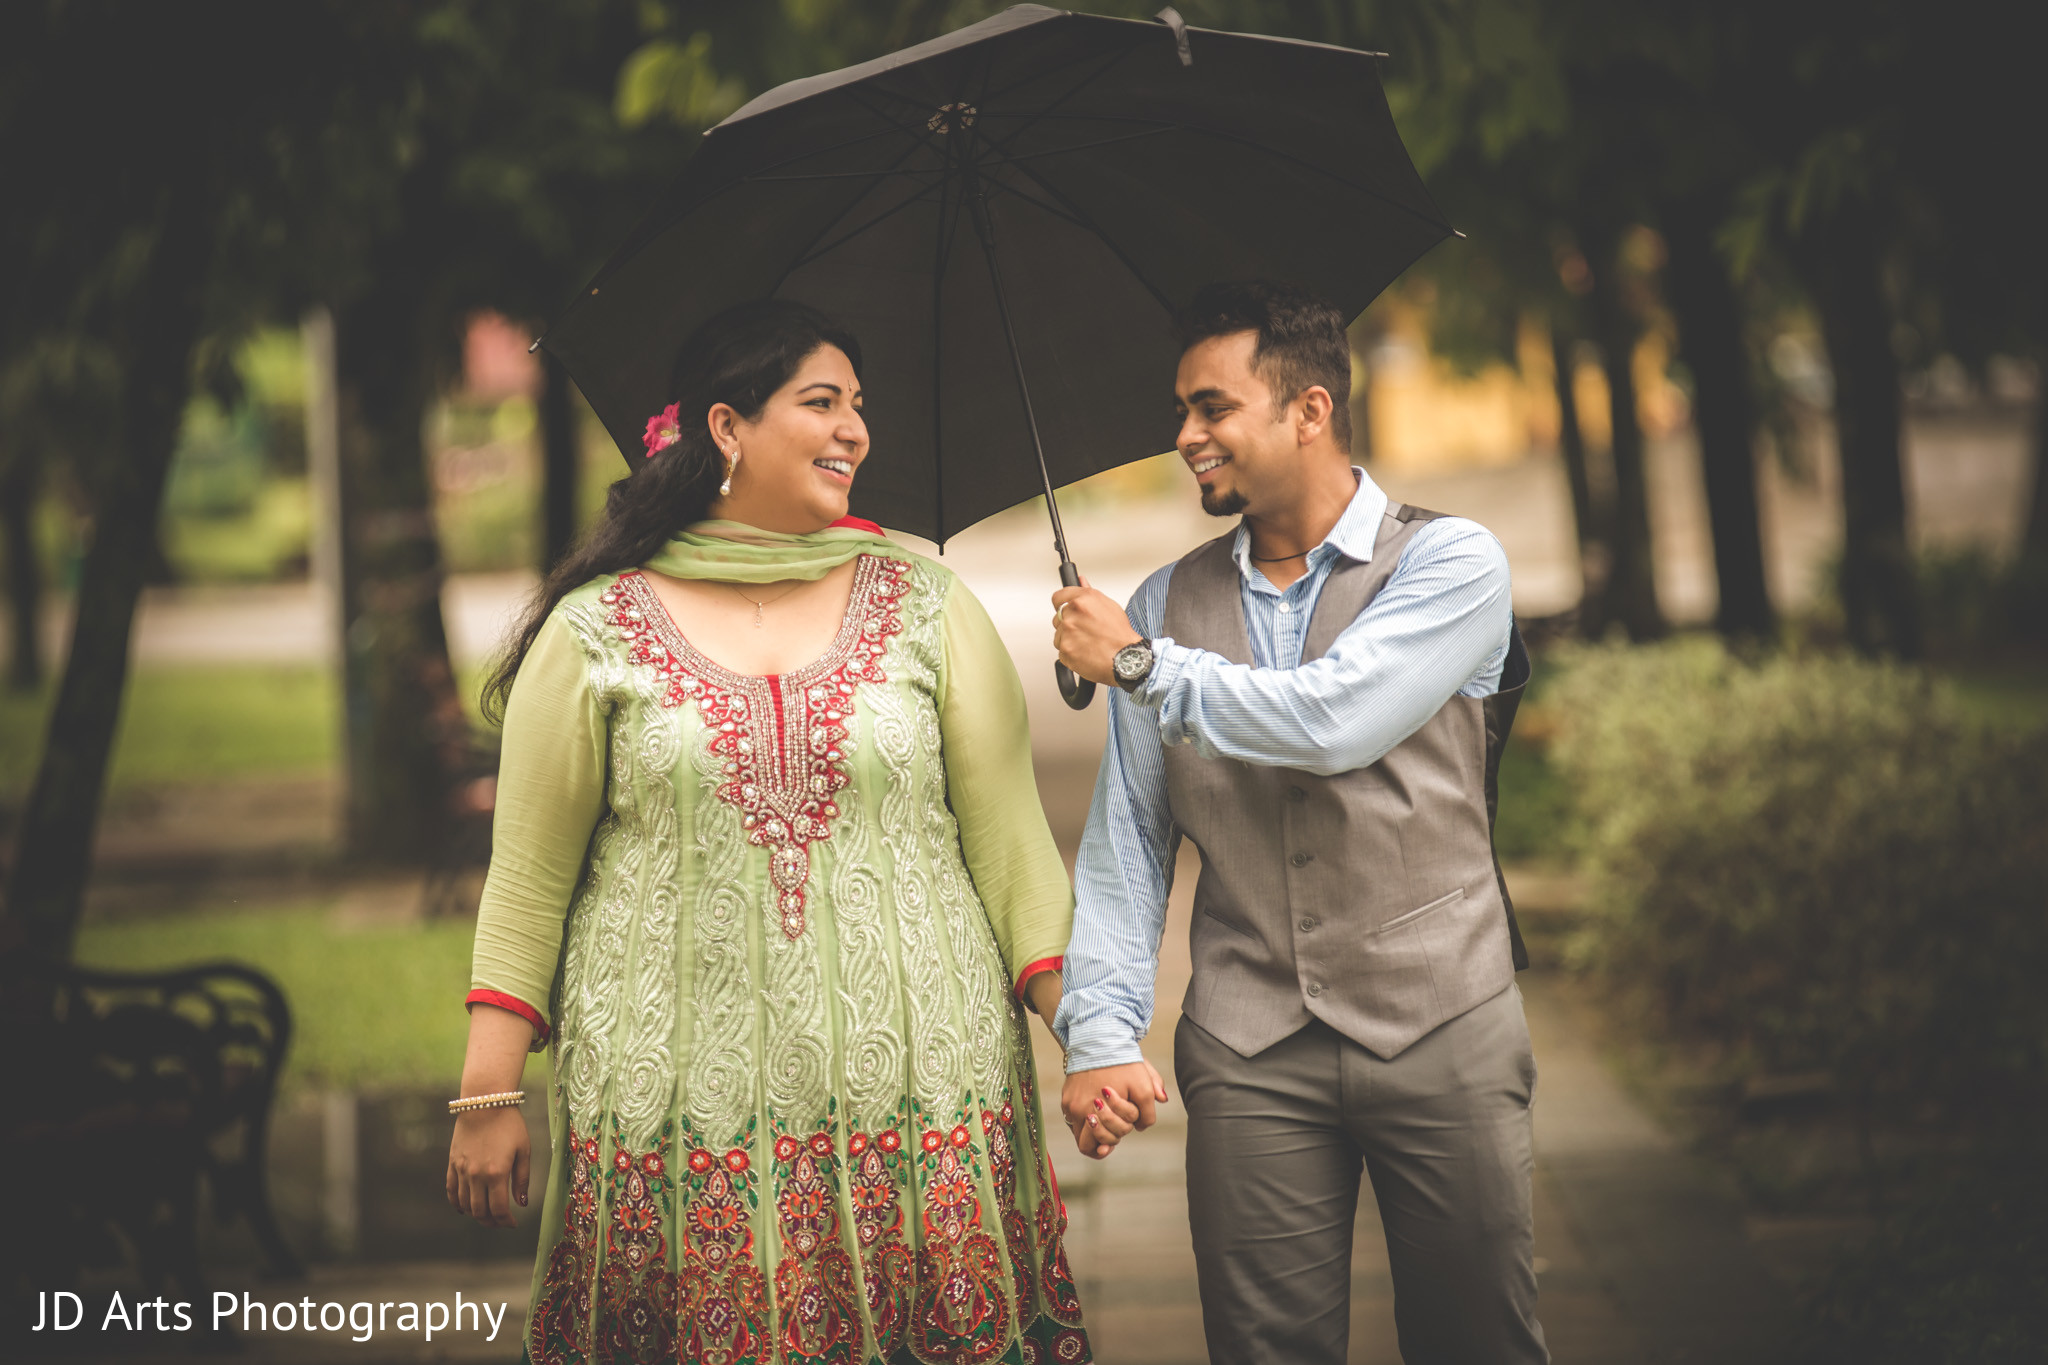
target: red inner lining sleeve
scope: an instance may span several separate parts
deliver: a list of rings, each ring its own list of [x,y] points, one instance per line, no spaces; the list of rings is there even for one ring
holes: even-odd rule
[[[535,1039],[530,1050],[539,1051],[547,1042],[551,1034],[551,1027],[538,1010],[516,997],[497,991],[484,989],[470,991],[465,1001],[465,1007],[481,1003],[506,1010],[527,1020],[536,1030]]]
[[[1023,998],[1026,986],[1032,977],[1044,971],[1058,971],[1062,969],[1063,956],[1055,956],[1037,960],[1027,965],[1018,976],[1015,985],[1015,993],[1019,999]]]

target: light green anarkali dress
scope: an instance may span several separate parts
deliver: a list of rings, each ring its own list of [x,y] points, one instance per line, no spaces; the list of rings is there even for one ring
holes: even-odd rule
[[[479,918],[472,997],[517,1009],[553,1032],[552,1152],[527,1344],[533,1362],[945,1362],[1087,1360],[1090,1355],[1062,1245],[1064,1216],[1049,1174],[1018,987],[1065,950],[1072,893],[1034,789],[1021,686],[981,604],[947,571],[858,526],[787,538],[715,523],[679,537],[648,567],[677,576],[752,581],[815,577],[858,560],[846,622],[822,659],[782,678],[737,677],[693,649],[638,572],[596,580],[569,594],[550,616],[523,665],[507,710],[492,863]]]

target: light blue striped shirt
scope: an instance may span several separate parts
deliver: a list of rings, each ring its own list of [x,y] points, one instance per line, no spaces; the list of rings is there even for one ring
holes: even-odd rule
[[[1328,774],[1368,767],[1416,730],[1454,695],[1487,696],[1497,689],[1513,629],[1508,562],[1495,537],[1472,521],[1448,517],[1428,522],[1411,536],[1391,577],[1371,603],[1318,660],[1301,664],[1303,641],[1319,594],[1338,558],[1370,561],[1388,499],[1363,469],[1356,469],[1358,492],[1326,540],[1309,553],[1306,574],[1281,592],[1249,559],[1249,533],[1240,526],[1234,546],[1254,667],[1159,637],[1172,565],[1151,574],[1126,607],[1134,628],[1155,642],[1155,669],[1133,696],[1111,688],[1107,743],[1079,853],[1074,930],[1063,962],[1064,998],[1054,1026],[1070,1048],[1068,1067],[1076,1071],[1140,1060],[1139,1042],[1151,1025],[1158,954],[1180,836],[1169,811],[1161,746],[1192,743],[1201,754]]]

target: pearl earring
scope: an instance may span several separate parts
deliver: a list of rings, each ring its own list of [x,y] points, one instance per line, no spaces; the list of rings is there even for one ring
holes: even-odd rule
[[[740,458],[740,452],[736,449],[725,452],[727,465],[725,478],[720,486],[719,491],[720,497],[729,496],[731,492],[731,482],[734,471]]]

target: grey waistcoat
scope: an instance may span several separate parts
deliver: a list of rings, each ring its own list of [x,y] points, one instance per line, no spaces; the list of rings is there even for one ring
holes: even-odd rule
[[[1513,634],[1498,693],[1485,699],[1453,696],[1421,727],[1370,767],[1328,776],[1201,755],[1193,746],[1167,746],[1163,753],[1172,818],[1203,854],[1191,936],[1193,975],[1182,1009],[1194,1022],[1242,1055],[1254,1055],[1318,1018],[1382,1058],[1392,1058],[1431,1030],[1502,991],[1527,960],[1491,842],[1499,758],[1530,666],[1518,630]],[[1179,560],[1170,578],[1162,634],[1246,665],[1253,662],[1231,547],[1233,531]],[[1438,514],[1390,502],[1369,562],[1340,559],[1320,593],[1304,642],[1302,663],[1321,657],[1389,580],[1411,535]]]

